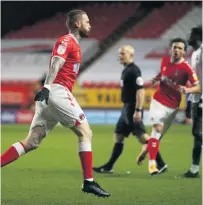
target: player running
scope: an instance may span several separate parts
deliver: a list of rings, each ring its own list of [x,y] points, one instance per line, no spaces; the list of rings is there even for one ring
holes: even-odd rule
[[[186,41],[180,38],[176,38],[171,41],[171,46],[172,52],[171,57],[163,57],[161,64],[161,72],[152,80],[152,84],[160,80],[160,84],[158,88],[153,97],[150,107],[149,116],[150,114],[150,120],[152,124],[152,129],[151,136],[148,142],[147,149],[149,153],[149,174],[153,175],[159,173],[156,164],[156,160],[157,153],[159,149],[159,141],[160,139],[168,129],[172,123],[175,117],[179,107],[181,99],[181,91],[184,93],[200,93],[200,87],[198,79],[196,73],[184,58],[185,53],[187,49],[187,45]],[[188,80],[193,86],[187,89],[185,86]]]
[[[195,94],[191,94],[192,108],[192,117],[193,121],[192,128],[192,133],[194,137],[194,143],[192,153],[192,163],[191,167],[184,175],[184,177],[189,178],[194,178],[199,177],[199,167],[202,149],[202,91],[201,93]],[[202,51],[203,47],[202,42],[202,26],[198,26],[191,29],[191,32],[189,37],[188,44],[193,47],[194,51],[192,55],[191,62],[193,69],[195,70],[200,81],[201,87],[202,85]]]
[[[96,195],[100,197],[110,197],[109,193],[105,191],[94,181],[92,173],[92,151],[91,144],[92,132],[83,111],[71,93],[73,85],[75,83],[81,62],[81,51],[79,41],[82,37],[88,36],[91,28],[88,16],[83,10],[73,10],[68,13],[67,26],[69,30],[69,34],[64,35],[58,39],[53,49],[51,57],[49,71],[46,77],[44,88],[35,96],[36,105],[36,109],[34,117],[31,124],[30,130],[26,138],[21,141],[14,144],[1,156],[1,167],[2,167],[16,160],[21,156],[30,151],[36,149],[45,137],[55,126],[59,122],[65,127],[69,127],[78,137],[78,143],[79,155],[83,172],[84,183],[83,184],[82,191]]]

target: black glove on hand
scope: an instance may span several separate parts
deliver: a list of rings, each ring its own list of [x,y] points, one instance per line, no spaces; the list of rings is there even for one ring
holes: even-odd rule
[[[37,93],[35,97],[35,101],[44,101],[45,99],[47,105],[48,103],[49,93],[50,93],[49,89],[48,89],[44,87],[45,88],[41,88],[43,89]]]

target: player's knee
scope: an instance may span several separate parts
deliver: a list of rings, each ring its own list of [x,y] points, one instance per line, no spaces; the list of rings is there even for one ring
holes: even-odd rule
[[[147,144],[148,140],[149,140],[149,136],[146,134],[144,134],[138,138],[138,141],[142,144]]]
[[[194,148],[197,149],[201,149],[202,145],[202,141],[198,140],[199,141],[195,140],[194,144]]]
[[[196,130],[193,126],[192,133],[193,135],[197,141],[202,141],[202,129],[197,129],[196,127]]]
[[[163,131],[163,127],[165,127],[161,124],[156,124],[154,125],[153,126],[153,130],[159,133],[162,133]]]
[[[117,143],[123,143],[125,138],[125,137],[120,134],[115,133],[113,137],[114,142]]]
[[[151,138],[156,138],[154,139],[160,140],[160,139],[162,135],[163,128],[159,126],[157,127],[153,126],[151,134]]]
[[[92,130],[89,128],[88,130],[87,128],[86,135],[90,141],[91,141],[93,134]]]
[[[93,134],[91,129],[89,127],[85,127],[85,128],[81,130],[81,137],[86,138],[87,138],[87,140],[91,141],[92,139]]]

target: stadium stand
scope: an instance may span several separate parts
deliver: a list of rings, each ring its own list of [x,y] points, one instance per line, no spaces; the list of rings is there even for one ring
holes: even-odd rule
[[[81,9],[85,10],[88,14],[91,20],[92,27],[94,28],[91,35],[91,38],[95,38],[101,41],[105,39],[113,30],[127,18],[135,12],[139,5],[139,3],[135,2],[131,2],[127,4],[121,3],[114,3],[110,4],[104,3],[97,3],[89,5]],[[65,21],[66,17],[64,13],[59,13],[51,18],[44,20],[38,22],[31,26],[26,26],[19,30],[7,34],[5,37],[6,38],[56,38],[66,33],[67,31],[65,25]]]
[[[185,38],[192,25],[201,24],[201,8],[196,6],[192,3],[186,3],[176,2],[172,3],[166,2],[163,7],[158,8],[153,11],[126,34],[124,38],[115,45],[110,48],[97,60],[92,63],[85,72],[79,76],[79,84],[88,87],[118,87],[121,72],[122,68],[117,61],[116,56],[117,50],[121,44],[129,44],[133,45],[136,51],[135,61],[141,67],[145,79],[147,80],[151,78],[159,67],[159,60],[150,58],[145,60],[147,53],[154,49],[162,49],[167,44],[169,39],[178,35]],[[119,3],[105,4],[107,3],[95,3],[82,8],[88,12],[94,29],[91,37],[95,39],[93,43],[90,39],[86,39],[81,42],[81,45],[83,54],[90,50],[91,46],[96,45],[98,50],[99,44],[98,40],[101,41],[105,38],[120,24],[136,11],[139,5],[137,2],[131,2],[127,4]],[[16,32],[9,33],[5,38],[18,38],[22,39],[37,38],[55,38],[66,32],[64,21],[65,18],[64,13],[59,13],[49,19],[40,21],[29,27],[25,27]],[[47,70],[48,56],[47,59],[44,58],[42,67],[36,69],[36,76],[33,72],[32,78],[39,78],[40,69],[43,73]],[[6,76],[11,77],[8,67],[12,70],[12,59],[7,65],[7,69],[1,73],[6,80]],[[23,70],[27,65],[19,67],[20,72],[24,72],[24,76],[26,76],[26,72],[30,77],[28,70]],[[5,61],[10,58],[4,57],[3,65]],[[83,55],[83,59],[89,56]],[[91,80],[87,81],[87,79],[94,79],[94,81]],[[158,39],[156,40],[148,40],[149,39]],[[173,12],[175,8],[177,12]],[[16,74],[12,77],[16,78]]]
[[[185,3],[181,3],[177,2],[173,3],[169,2],[171,3],[165,3],[163,7],[156,9],[134,27],[127,33],[125,37],[130,38],[136,38],[142,39],[157,38],[161,36],[167,29],[168,28],[175,23],[181,18],[192,8],[193,4]],[[175,13],[174,10],[175,8],[179,8],[175,10]]]
[[[168,39],[173,38],[178,36],[184,38],[186,38],[189,30],[193,27],[197,25],[201,25],[202,23],[202,8],[198,7],[195,7],[190,10],[181,18],[174,24],[165,31],[161,36],[162,39]]]

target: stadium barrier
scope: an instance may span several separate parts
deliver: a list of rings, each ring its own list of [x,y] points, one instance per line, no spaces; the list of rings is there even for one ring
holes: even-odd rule
[[[83,88],[78,86],[73,89],[73,94],[78,102],[81,106],[82,108],[91,109],[118,109],[122,108],[122,103],[120,97],[121,93],[120,92],[120,88]],[[32,82],[28,83],[18,83],[14,83],[10,82],[10,83],[3,82],[2,85],[1,96],[1,100],[2,108],[7,107],[11,107],[14,105],[19,105],[19,107],[25,107],[32,102],[35,94],[33,88],[34,87]],[[145,98],[144,109],[149,109],[150,104],[151,100],[156,88],[146,88],[145,91]],[[184,94],[180,105],[180,109],[185,109],[186,100]]]
[[[99,109],[101,110],[95,109],[84,109],[84,112],[90,124],[106,124],[115,125],[120,115],[120,109],[113,110],[109,109]],[[1,115],[1,123],[4,124],[30,124],[32,120],[34,113],[33,111],[25,109],[21,109],[23,110],[2,110]],[[180,123],[185,119],[185,115],[183,111],[180,111],[177,115],[175,120],[174,123]],[[149,116],[149,112],[150,111],[146,110],[144,112],[144,116],[143,121],[145,125],[150,125]]]

